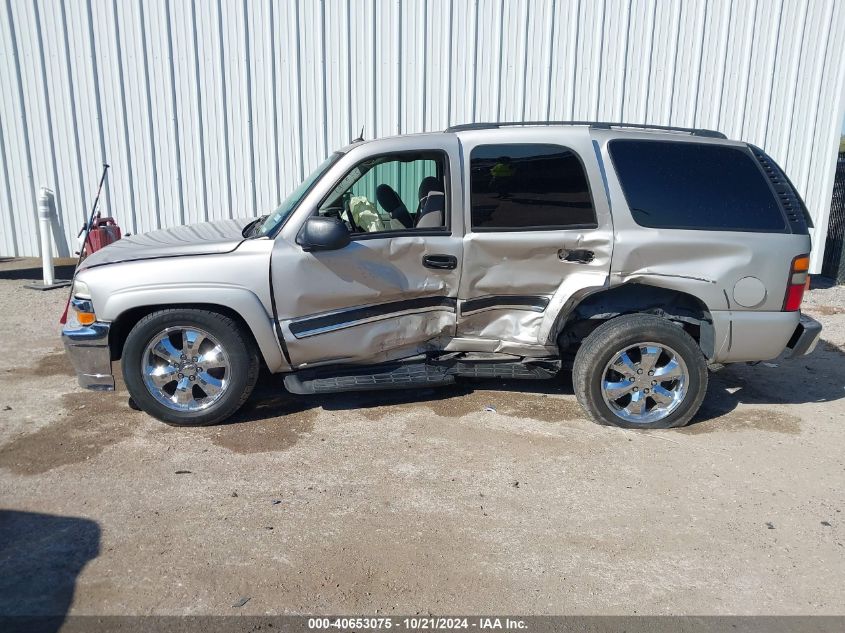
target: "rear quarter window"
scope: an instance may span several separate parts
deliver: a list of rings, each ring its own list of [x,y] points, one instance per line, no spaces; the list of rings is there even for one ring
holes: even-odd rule
[[[609,152],[633,218],[641,226],[657,228],[766,232],[782,232],[786,230],[785,218],[766,178],[755,160],[747,150],[723,145],[685,142],[618,139],[609,142]]]

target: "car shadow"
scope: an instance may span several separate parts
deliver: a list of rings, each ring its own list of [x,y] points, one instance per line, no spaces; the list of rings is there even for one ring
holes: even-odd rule
[[[699,412],[690,424],[693,425],[729,414],[741,404],[754,405],[797,404],[832,402],[845,398],[845,354],[832,344],[821,340],[816,351],[807,356],[795,359],[780,358],[766,363],[728,365],[723,369],[710,375],[708,393]],[[250,400],[240,411],[222,424],[235,424],[273,418],[317,408],[333,411],[348,411],[360,409],[430,403],[486,391],[544,395],[573,395],[571,372],[563,371],[551,380],[503,380],[459,379],[454,385],[432,388],[350,392],[315,395],[299,395],[286,392],[282,376],[263,374]]]
[[[98,556],[100,551],[101,529],[95,521],[81,518],[0,509],[0,630],[9,631],[21,630],[58,631],[62,625],[73,601],[76,580],[86,564]]]
[[[346,411],[384,407],[431,403],[486,391],[547,395],[556,394],[569,395],[573,393],[570,372],[563,372],[554,378],[546,380],[527,380],[459,379],[455,384],[438,387],[412,388],[305,395],[292,394],[285,389],[282,376],[264,373],[261,377],[250,399],[241,410],[221,424],[235,424],[272,418],[319,408],[330,411]]]
[[[723,416],[735,410],[739,404],[754,405],[785,405],[834,402],[845,398],[845,353],[833,344],[822,340],[815,351],[809,355],[797,358],[780,357],[771,361],[752,364],[732,364],[711,375],[707,396],[699,412],[690,424],[692,425]]]

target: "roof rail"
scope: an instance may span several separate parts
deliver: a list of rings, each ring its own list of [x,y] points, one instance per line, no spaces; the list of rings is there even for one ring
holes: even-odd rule
[[[617,122],[571,121],[515,121],[513,122],[487,122],[462,124],[449,127],[445,132],[456,132],[472,130],[495,129],[505,127],[527,126],[582,125],[597,129],[626,128],[663,131],[684,132],[696,136],[725,139],[726,135],[718,131],[706,129],[631,123]]]

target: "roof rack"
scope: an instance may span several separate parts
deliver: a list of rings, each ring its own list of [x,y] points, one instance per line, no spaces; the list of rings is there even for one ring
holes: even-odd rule
[[[457,125],[447,128],[445,132],[456,132],[472,130],[495,129],[505,127],[527,126],[582,125],[597,129],[626,128],[679,132],[684,132],[696,136],[725,139],[726,135],[718,131],[706,129],[631,123],[617,122],[571,121],[517,121],[513,122],[493,122],[471,123]]]

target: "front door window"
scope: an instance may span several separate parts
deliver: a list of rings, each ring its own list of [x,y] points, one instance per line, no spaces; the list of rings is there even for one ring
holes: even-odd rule
[[[319,215],[342,218],[354,235],[378,233],[445,229],[447,216],[446,157],[441,151],[382,155],[369,158],[355,166],[334,188],[318,210]]]

